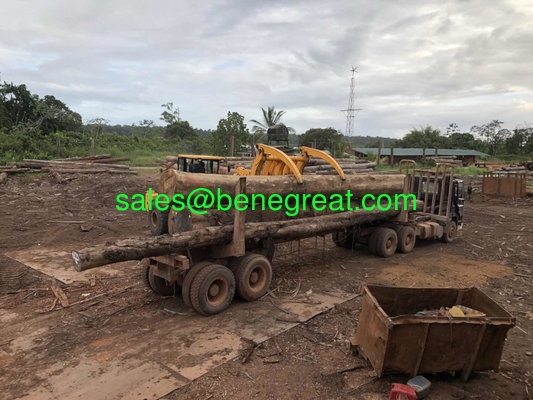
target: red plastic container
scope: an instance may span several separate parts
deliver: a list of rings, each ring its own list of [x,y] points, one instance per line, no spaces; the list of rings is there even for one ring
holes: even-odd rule
[[[390,393],[389,400],[416,400],[416,393],[415,389],[409,386],[402,384],[398,384],[396,383],[392,385]]]

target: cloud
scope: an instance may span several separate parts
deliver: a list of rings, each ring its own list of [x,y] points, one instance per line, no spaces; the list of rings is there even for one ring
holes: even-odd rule
[[[310,128],[332,126],[344,131],[346,117],[339,111],[347,107],[351,65],[357,66],[355,106],[362,109],[355,121],[356,135],[401,136],[414,126],[429,124],[442,129],[454,121],[464,130],[496,118],[504,121],[508,128],[531,120],[533,104],[533,53],[530,48],[533,41],[533,5],[527,0],[502,1],[490,3],[480,0],[442,2],[437,0],[395,2],[380,0],[374,2],[334,0],[281,1],[227,0],[217,2],[85,0],[75,2],[30,0],[23,2],[7,2],[3,7],[3,23],[0,27],[0,54],[2,79],[27,84],[31,91],[40,95],[53,94],[88,119],[98,117],[109,119],[113,124],[138,122],[143,119],[158,120],[162,104],[171,101],[180,106],[182,116],[198,128],[214,128],[228,110],[241,112],[247,120],[260,117],[260,108],[273,105],[288,112],[283,120],[301,133]]]

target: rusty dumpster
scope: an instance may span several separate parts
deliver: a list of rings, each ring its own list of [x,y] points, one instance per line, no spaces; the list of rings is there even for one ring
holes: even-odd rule
[[[476,288],[409,288],[371,285],[362,285],[361,290],[363,295],[361,311],[354,343],[358,352],[371,363],[378,375],[389,372],[399,372],[415,376],[422,373],[455,372],[461,373],[462,378],[465,382],[473,371],[492,370],[497,372],[508,330],[515,325],[515,318],[482,291]],[[481,311],[485,316],[451,318],[443,316],[424,316],[414,315],[424,310],[433,310],[458,305]]]

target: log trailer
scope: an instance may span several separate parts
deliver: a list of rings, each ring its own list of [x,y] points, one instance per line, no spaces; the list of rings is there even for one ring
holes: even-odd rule
[[[413,194],[416,198],[416,208],[379,210],[368,211],[362,210],[339,212],[309,210],[295,218],[289,218],[283,212],[247,211],[232,210],[227,212],[210,211],[207,215],[192,214],[187,210],[169,212],[167,230],[171,235],[159,234],[147,239],[129,239],[72,252],[76,271],[82,271],[108,264],[130,260],[143,260],[143,280],[149,288],[159,295],[172,296],[181,293],[184,303],[204,315],[214,315],[227,309],[236,293],[246,301],[258,300],[267,293],[272,277],[272,262],[276,244],[332,233],[334,243],[342,247],[351,247],[357,243],[368,245],[370,252],[383,257],[390,257],[397,251],[408,253],[412,250],[417,239],[440,238],[446,242],[452,241],[461,225],[464,200],[462,182],[453,178],[453,166],[439,164],[434,171],[416,169],[415,162],[405,161],[400,162],[400,174],[344,175],[341,167],[328,155],[315,149],[302,148],[300,156],[288,156],[269,146],[258,145],[259,151],[251,170],[240,169],[236,175],[194,174],[171,169],[161,172],[158,193],[165,193],[171,198],[176,193],[187,195],[199,187],[234,195],[260,193],[266,196],[276,193],[285,196],[289,194],[324,194],[345,193],[349,188],[359,200],[365,194]],[[331,163],[339,176],[302,176],[302,171],[310,156],[319,157]]]

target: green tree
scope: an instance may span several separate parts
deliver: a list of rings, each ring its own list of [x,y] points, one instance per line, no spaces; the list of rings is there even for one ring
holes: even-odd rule
[[[161,105],[161,106],[166,110],[162,112],[160,119],[161,120],[167,123],[168,125],[176,123],[181,121],[179,107],[174,107],[173,101],[165,104]]]
[[[304,134],[300,135],[299,140],[299,145],[303,146],[314,147],[318,149],[331,151],[332,145],[343,141],[344,137],[340,132],[335,129],[330,127],[331,128],[315,128],[307,130]]]
[[[38,95],[32,95],[24,84],[18,86],[11,83],[4,82],[0,87],[0,101],[3,105],[4,122],[5,126],[9,128],[14,125],[21,123],[27,123],[34,124],[36,120],[36,104],[39,100]]]
[[[412,148],[445,148],[447,143],[447,138],[441,134],[440,130],[432,128],[431,126],[427,125],[426,127],[422,127],[422,126],[418,129],[414,128],[400,140],[395,144],[395,147]]]
[[[287,112],[283,111],[275,111],[275,107],[274,106],[266,108],[268,109],[261,108],[263,116],[262,122],[254,119],[249,121],[255,125],[252,128],[253,139],[253,143],[260,143],[266,134],[269,127],[279,124],[282,124],[281,120],[282,116]],[[290,133],[295,133],[294,129],[290,127],[287,127]]]
[[[59,131],[78,131],[82,126],[82,119],[81,115],[69,109],[66,104],[51,95],[47,95],[36,103],[37,125],[40,126],[44,134],[50,134]]]
[[[142,134],[145,139],[150,129],[150,128],[154,126],[154,121],[152,120],[143,119],[142,121],[139,121],[139,125],[141,128]]]
[[[450,134],[448,138],[448,147],[455,149],[466,149],[481,150],[484,146],[483,142],[475,138],[475,136],[470,133],[455,132]]]
[[[171,139],[190,140],[197,138],[198,136],[195,129],[190,125],[188,121],[177,121],[168,125],[166,128],[166,137]]]
[[[533,128],[527,127],[516,127],[513,131],[504,141],[503,147],[503,151],[507,154],[520,155],[533,155]]]
[[[230,139],[232,135],[234,138],[234,148],[235,154],[246,151],[250,134],[246,124],[244,122],[244,117],[236,112],[228,112],[227,118],[221,119],[218,124],[217,129],[213,131],[210,140],[211,144],[211,148],[214,154],[222,156],[230,156]]]
[[[344,156],[346,150],[350,148],[350,145],[342,139],[336,142],[333,142],[332,155],[333,157],[337,157],[339,158]]]
[[[25,85],[16,85],[5,82],[0,87],[0,127],[10,128],[19,124],[25,124],[36,128],[40,128],[42,133],[46,135],[62,130],[76,131],[80,129],[82,125],[82,118],[79,114],[71,110],[61,101],[50,95],[46,95],[42,100],[36,95],[32,95]]]
[[[91,138],[96,139],[104,132],[105,126],[109,125],[109,120],[107,120],[103,118],[93,118],[95,119],[88,120],[85,125],[84,130],[86,130],[89,134]]]
[[[495,155],[498,149],[502,148],[505,140],[511,136],[511,132],[509,130],[502,128],[503,122],[498,120],[492,120],[491,122],[480,126],[474,126],[471,128],[471,132],[478,135],[486,141],[489,145],[489,150],[491,155]]]

